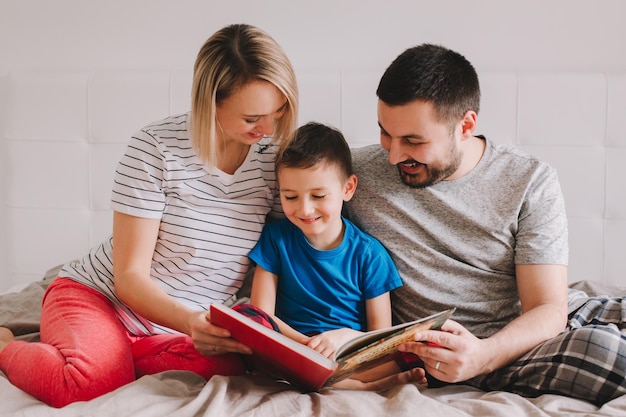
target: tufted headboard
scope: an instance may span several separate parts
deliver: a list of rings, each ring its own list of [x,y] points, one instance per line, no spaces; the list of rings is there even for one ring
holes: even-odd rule
[[[79,256],[110,233],[112,216],[108,206],[114,169],[130,135],[151,121],[189,109],[191,71],[173,71],[15,72],[0,78],[2,95],[1,145],[3,150],[0,223],[2,244],[6,249],[0,267],[5,273],[0,279],[0,290],[40,279],[48,268]],[[498,142],[516,145],[547,161],[557,168],[565,197],[570,231],[570,281],[589,280],[626,286],[626,279],[621,262],[626,253],[626,133],[622,125],[626,111],[626,73],[540,73],[484,72],[480,74],[483,96],[477,131]],[[375,89],[382,71],[304,72],[298,74],[301,97],[300,123],[315,120],[340,127],[353,147],[378,142]]]

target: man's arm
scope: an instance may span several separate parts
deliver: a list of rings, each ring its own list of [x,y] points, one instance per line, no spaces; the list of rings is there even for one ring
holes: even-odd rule
[[[567,317],[567,267],[560,265],[517,265],[516,270],[517,284],[522,307],[522,315],[511,322],[489,338],[479,339],[458,323],[448,320],[442,327],[441,331],[427,331],[416,335],[416,340],[434,342],[442,347],[430,346],[423,343],[407,343],[401,346],[400,350],[416,353],[423,360],[427,371],[439,380],[449,382],[458,382],[467,380],[478,375],[489,373],[510,363],[539,344],[555,336],[565,328]]]

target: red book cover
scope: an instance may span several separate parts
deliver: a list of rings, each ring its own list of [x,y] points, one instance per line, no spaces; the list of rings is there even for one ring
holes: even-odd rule
[[[229,330],[232,337],[251,348],[253,352],[250,359],[254,370],[264,372],[278,379],[284,380],[306,390],[315,391],[373,367],[392,360],[400,343],[415,341],[414,334],[427,329],[439,329],[454,312],[454,308],[434,314],[428,317],[386,328],[363,333],[338,348],[333,359],[328,358],[308,347],[291,339],[286,336],[267,327],[222,304],[212,304],[210,312],[212,323]]]
[[[230,331],[233,338],[250,347],[253,351],[252,359],[255,369],[264,371],[277,378],[284,379],[304,389],[312,391],[319,390],[333,373],[337,366],[336,362],[320,354],[314,350],[254,321],[230,308],[219,304],[212,304],[210,314],[211,322]]]

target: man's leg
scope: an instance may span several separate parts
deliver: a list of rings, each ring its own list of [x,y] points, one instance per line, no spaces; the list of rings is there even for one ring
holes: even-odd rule
[[[485,390],[503,390],[531,397],[535,397],[546,393],[553,393],[586,400],[599,405],[626,393],[626,335],[623,333],[626,321],[626,304],[622,298],[591,298],[575,312],[570,315],[569,329],[552,339],[538,346],[508,366],[487,375],[469,380],[470,384]]]

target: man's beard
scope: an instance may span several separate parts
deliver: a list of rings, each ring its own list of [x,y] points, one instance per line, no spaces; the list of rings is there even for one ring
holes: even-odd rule
[[[451,145],[448,153],[449,157],[448,160],[438,166],[422,164],[426,174],[425,178],[421,175],[414,175],[408,174],[402,170],[398,163],[397,166],[401,180],[405,184],[412,188],[423,188],[431,186],[447,178],[456,172],[460,165],[462,158],[462,154],[457,147],[453,137],[452,136],[450,141]],[[407,160],[406,163],[415,162],[419,163],[420,162]]]

